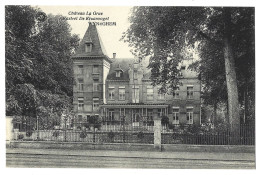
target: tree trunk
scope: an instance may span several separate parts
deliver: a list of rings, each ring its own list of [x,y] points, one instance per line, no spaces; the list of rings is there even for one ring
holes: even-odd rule
[[[249,115],[249,104],[248,106],[249,102],[248,85],[248,82],[246,82],[246,86],[244,96],[244,123],[248,122],[247,121],[247,119]]]
[[[226,113],[225,118],[226,124],[229,124],[229,113],[228,109],[229,111],[228,104],[228,100],[224,103],[226,103]]]
[[[213,108],[213,122],[214,126],[216,126],[217,116],[217,103],[215,100]]]
[[[223,9],[224,31],[224,49],[225,69],[227,85],[228,99],[228,110],[230,126],[230,130],[232,134],[232,143],[236,145],[239,140],[240,134],[240,125],[239,106],[238,95],[237,80],[236,76],[234,58],[231,41],[232,36],[231,29],[231,8],[224,7]]]

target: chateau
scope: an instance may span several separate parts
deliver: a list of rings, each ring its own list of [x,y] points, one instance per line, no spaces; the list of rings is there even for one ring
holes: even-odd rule
[[[158,91],[160,87],[152,86],[149,78],[151,74],[150,70],[146,68],[148,62],[139,62],[135,59],[123,58],[116,58],[116,54],[113,52],[113,58],[108,57],[98,32],[96,26],[90,23],[88,28],[82,40],[76,53],[72,56],[75,81],[73,89],[73,105],[76,116],[74,123],[79,126],[84,123],[88,122],[90,116],[95,116],[102,121],[102,129],[109,125],[119,125],[121,121],[127,121],[130,126],[140,126],[151,125],[155,117],[168,116],[170,124],[192,124],[199,125],[201,121],[200,112],[200,82],[196,73],[189,70],[184,66],[181,67],[182,76],[180,80],[182,84],[171,94],[162,94]]]

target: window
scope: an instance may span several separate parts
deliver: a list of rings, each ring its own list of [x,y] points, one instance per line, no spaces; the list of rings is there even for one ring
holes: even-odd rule
[[[139,109],[135,109],[133,110],[132,121],[132,126],[135,127],[139,127],[140,125],[140,123],[139,123],[141,119],[140,110]]]
[[[147,109],[147,116],[143,116],[144,127],[145,126],[153,126],[153,109]]]
[[[133,86],[132,89],[132,102],[135,103],[139,103],[139,86]]]
[[[85,52],[89,53],[90,51],[91,53],[92,48],[92,44],[90,43],[86,43],[85,46]]]
[[[133,122],[139,122],[141,117],[140,114],[136,113],[133,115],[133,120],[132,118]]]
[[[93,73],[99,73],[98,70],[99,66],[98,65],[94,65],[93,68]]]
[[[119,87],[119,100],[125,100],[125,87]]]
[[[133,79],[136,80],[138,79],[138,76],[137,71],[134,71],[134,74],[133,77],[134,75]]]
[[[84,74],[84,69],[83,65],[78,65],[79,74]]]
[[[78,79],[78,89],[79,91],[83,91],[84,90],[84,86],[83,79]]]
[[[99,90],[99,83],[95,82],[93,84],[93,91],[96,92]]]
[[[136,58],[134,65],[134,69],[137,69],[139,64],[138,65],[137,60]]]
[[[179,87],[176,87],[173,91],[173,98],[175,99],[179,99]]]
[[[84,98],[82,97],[78,97],[78,110],[83,110],[84,108]]]
[[[108,114],[108,121],[114,121],[114,109],[109,109]]]
[[[124,107],[124,109],[120,108],[119,111],[119,115],[121,116],[125,116],[125,111],[126,111]]]
[[[89,116],[88,114],[86,119],[88,124],[90,121],[90,115]]]
[[[179,124],[179,108],[173,108],[173,124]]]
[[[153,100],[153,86],[147,86],[147,100]]]
[[[116,71],[116,77],[121,77],[121,71]]]
[[[187,120],[187,124],[193,124],[193,108],[187,108],[187,113],[186,114]]]
[[[147,111],[148,115],[147,113],[148,117],[148,121],[153,121],[153,113],[152,109],[148,109],[148,113]]]
[[[188,99],[192,99],[193,97],[193,87],[187,87],[187,97]]]
[[[158,116],[163,116],[164,114],[163,109],[159,108],[158,111]]]
[[[120,120],[122,123],[120,124],[124,124],[125,120],[125,116],[120,116]]]
[[[109,96],[109,100],[114,100],[115,90],[115,88],[113,87],[109,87],[108,91],[110,92],[108,92]]]
[[[83,117],[81,116],[83,115],[78,115],[78,121],[81,122],[82,122]]]
[[[163,93],[158,92],[158,99],[160,100],[164,100],[165,98],[165,94]]]
[[[93,109],[94,111],[98,110],[99,106],[99,98],[93,98]]]

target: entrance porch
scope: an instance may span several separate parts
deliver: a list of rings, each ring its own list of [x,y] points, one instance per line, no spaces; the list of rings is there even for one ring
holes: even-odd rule
[[[168,114],[168,105],[164,104],[106,104],[99,107],[101,107],[101,111],[102,123],[101,130],[105,130],[107,131],[114,130],[129,131],[138,130],[146,132],[151,132],[153,131],[154,119],[156,117],[167,116]]]

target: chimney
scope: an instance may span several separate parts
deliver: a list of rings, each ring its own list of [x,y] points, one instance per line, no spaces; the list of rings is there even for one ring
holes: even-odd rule
[[[113,59],[117,58],[116,57],[116,53],[113,53]]]

